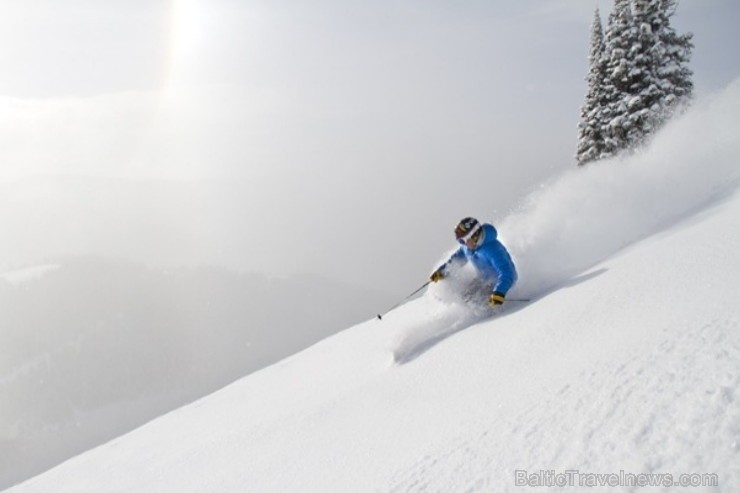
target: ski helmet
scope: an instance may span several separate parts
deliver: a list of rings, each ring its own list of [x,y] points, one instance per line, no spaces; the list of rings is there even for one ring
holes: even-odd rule
[[[466,217],[460,221],[455,229],[455,234],[456,238],[460,243],[464,243],[480,230],[481,226],[478,220],[474,218],[470,217]]]

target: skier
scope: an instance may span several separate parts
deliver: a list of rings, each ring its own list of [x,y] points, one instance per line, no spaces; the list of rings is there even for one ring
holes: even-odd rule
[[[504,303],[506,294],[518,278],[515,266],[506,248],[497,238],[497,230],[490,224],[486,223],[482,224],[471,216],[461,220],[455,229],[455,235],[461,246],[451,257],[430,276],[430,281],[436,283],[444,278],[450,265],[455,264],[463,265],[469,261],[476,269],[479,279],[491,291],[487,301],[491,307],[499,307]]]

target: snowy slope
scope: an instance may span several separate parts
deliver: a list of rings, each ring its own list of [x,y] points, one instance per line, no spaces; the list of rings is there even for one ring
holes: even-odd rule
[[[150,267],[122,260],[89,256],[56,258],[57,264],[40,265],[0,274],[0,476],[0,490],[34,476],[70,458],[132,430],[158,416],[204,396],[252,372],[280,360],[360,320],[376,306],[392,304],[393,298],[318,276],[298,275],[278,279],[256,274],[239,273],[219,268],[172,268]],[[291,311],[284,310],[286,299],[291,299]],[[295,331],[296,323],[301,325],[300,334]]]
[[[717,474],[718,485],[691,491],[740,491],[740,217],[740,195],[736,192],[740,169],[740,85],[736,84],[715,100],[703,104],[662,135],[644,155],[582,173],[568,175],[540,191],[500,229],[523,268],[518,294],[535,296],[533,303],[509,306],[508,312],[482,323],[453,299],[444,283],[386,316],[351,328],[285,360],[8,491],[16,492],[387,491],[522,491],[514,485],[517,469],[528,473],[580,471],[573,481],[591,481],[590,473],[670,473],[677,482],[682,474]],[[712,476],[693,476],[694,480],[712,481]]]

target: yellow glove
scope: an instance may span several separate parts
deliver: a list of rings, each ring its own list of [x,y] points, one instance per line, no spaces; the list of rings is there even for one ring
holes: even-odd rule
[[[505,295],[499,292],[493,292],[489,297],[488,303],[492,307],[502,306],[505,300]]]
[[[430,281],[435,283],[443,279],[444,278],[444,274],[442,270],[440,269],[436,271],[430,276]]]

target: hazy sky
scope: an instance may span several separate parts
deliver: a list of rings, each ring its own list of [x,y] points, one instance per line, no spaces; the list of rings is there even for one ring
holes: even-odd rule
[[[590,24],[597,2],[591,0],[437,1],[61,0],[3,0],[0,15],[0,199],[4,243],[0,250],[0,268],[41,260],[44,256],[68,253],[103,253],[153,261],[204,262],[278,273],[313,271],[400,293],[417,287],[452,242],[451,231],[459,217],[473,215],[497,222],[515,207],[517,199],[545,179],[572,166],[579,109],[584,94]],[[733,0],[682,0],[673,22],[679,32],[694,31],[696,47],[692,63],[698,95],[715,91],[740,75],[739,1]],[[604,20],[613,2],[598,1]]]

